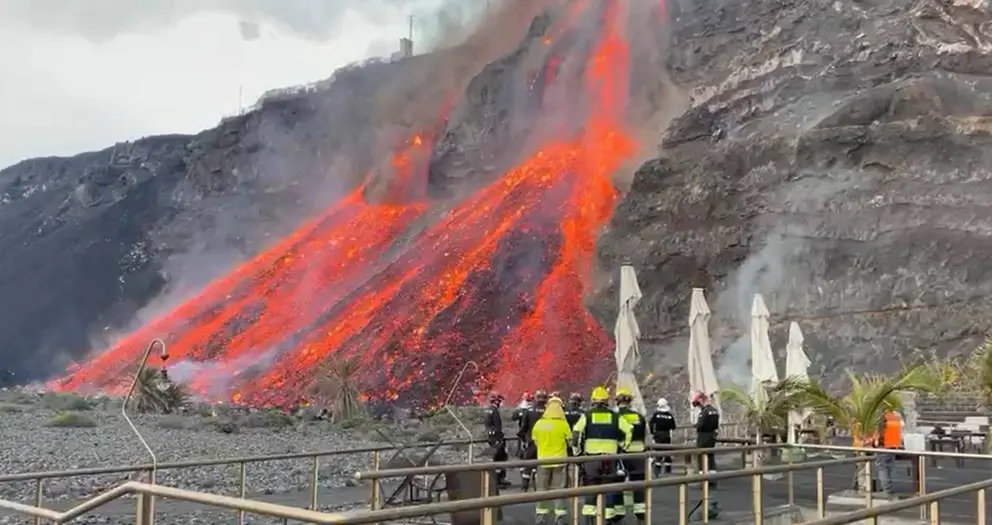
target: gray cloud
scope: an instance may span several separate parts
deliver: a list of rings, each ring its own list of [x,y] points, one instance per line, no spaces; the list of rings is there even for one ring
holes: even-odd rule
[[[441,8],[455,8],[464,9],[463,5],[478,3],[480,7],[485,5],[485,0],[405,0],[4,0],[0,5],[0,19],[55,33],[79,36],[96,42],[105,41],[124,34],[145,33],[168,28],[193,15],[213,12],[234,15],[245,21],[276,25],[304,38],[323,41],[330,40],[338,36],[348,15],[361,17],[366,24],[394,23],[398,17],[409,15],[429,15],[434,19]]]

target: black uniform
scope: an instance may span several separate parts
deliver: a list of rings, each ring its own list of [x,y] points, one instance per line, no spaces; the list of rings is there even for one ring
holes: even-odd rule
[[[493,460],[495,462],[505,462],[508,458],[506,447],[506,442],[503,430],[502,419],[498,406],[491,406],[486,410],[484,422],[487,432],[487,440],[490,447],[495,449]],[[497,469],[497,480],[501,483],[505,481],[506,475],[505,469]]]
[[[669,411],[659,411],[653,413],[649,423],[649,428],[654,444],[659,445],[670,445],[672,442],[672,432],[676,429],[677,425],[674,415]],[[662,463],[665,473],[671,473],[672,469],[672,456],[662,456]]]
[[[580,405],[569,404],[571,405],[565,410],[565,416],[568,423],[570,427],[574,427],[575,423],[580,419],[583,414],[583,411]]]
[[[518,439],[517,446],[517,455],[519,458],[523,458],[527,439],[525,432],[526,419],[525,416],[529,412],[530,408],[517,407],[514,411],[511,417],[512,420],[518,424],[518,430],[516,434]]]
[[[532,438],[532,431],[537,421],[543,416],[545,408],[544,404],[535,404],[535,405],[526,411],[522,416],[521,429],[521,459],[528,460],[532,460],[537,459],[537,450]],[[525,492],[529,489],[531,479],[535,469],[532,467],[521,468],[522,488]]]
[[[714,448],[716,445],[717,435],[720,424],[720,415],[718,410],[709,403],[701,408],[695,427],[697,433],[696,444],[697,448]],[[716,466],[714,453],[707,453],[708,470],[714,471]],[[699,462],[700,471],[703,468],[701,456]]]

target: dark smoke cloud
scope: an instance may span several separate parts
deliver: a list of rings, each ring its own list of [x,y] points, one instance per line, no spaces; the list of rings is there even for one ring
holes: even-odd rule
[[[143,33],[166,29],[191,16],[206,13],[223,13],[233,15],[246,22],[276,25],[302,38],[321,41],[332,40],[342,33],[345,23],[356,17],[368,25],[394,23],[397,19],[410,15],[421,16],[436,20],[450,20],[454,13],[485,9],[486,0],[6,0],[0,4],[0,19],[26,25],[32,28],[81,37],[97,42],[105,41],[124,34]]]

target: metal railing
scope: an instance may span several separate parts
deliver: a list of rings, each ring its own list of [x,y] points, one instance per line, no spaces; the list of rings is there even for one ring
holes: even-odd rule
[[[157,471],[235,465],[239,466],[239,498],[245,498],[247,490],[246,482],[249,464],[275,461],[298,460],[311,460],[309,483],[310,508],[315,510],[318,496],[320,459],[342,455],[371,454],[371,462],[374,468],[378,469],[381,463],[381,455],[385,452],[394,452],[402,448],[394,446],[383,446],[341,450],[331,450],[199,460],[109,467],[100,467],[58,471],[47,471],[0,475],[0,483],[19,482],[35,482],[34,508],[42,508],[44,501],[44,484],[46,480],[115,474],[149,474],[153,469]],[[470,450],[474,445],[485,443],[485,440],[461,440],[449,442],[412,444],[404,448],[410,450],[427,449],[437,446],[468,446]],[[240,511],[238,517],[239,525],[244,523],[244,511]],[[36,516],[35,524],[40,524],[42,517]]]
[[[650,491],[655,488],[677,486],[680,494],[681,524],[687,523],[685,512],[688,502],[687,489],[690,484],[700,484],[705,492],[710,482],[752,476],[752,491],[756,491],[755,501],[760,502],[761,475],[854,464],[868,461],[868,457],[860,457],[755,468],[651,480],[650,469],[646,470],[647,480],[528,493],[450,501],[433,504],[349,512],[327,513],[252,500],[130,481],[63,512],[0,499],[0,508],[57,523],[67,522],[128,494],[138,495],[137,508],[147,507],[152,498],[174,499],[234,510],[241,515],[247,512],[312,523],[355,524],[384,522],[388,520],[428,516],[453,512],[481,510],[485,525],[492,525],[495,509],[502,506],[568,498],[596,496],[599,509],[605,505],[605,494],[630,490],[645,489],[650,514]],[[481,472],[484,495],[492,484],[494,464],[449,465],[446,472]],[[398,469],[361,473],[361,479],[379,479],[417,473],[430,473],[446,467],[424,467],[419,469]],[[739,453],[743,448],[752,451],[776,448],[782,445],[761,445],[757,446],[679,450],[678,454]],[[621,459],[644,459],[673,453],[671,451],[654,451],[642,453],[609,456]],[[548,460],[504,462],[499,467],[514,467],[547,464]],[[148,517],[136,512],[136,525],[149,525]],[[567,463],[577,463],[582,458],[564,458]],[[703,505],[703,520],[709,521]],[[602,525],[602,513],[600,513],[597,524]],[[379,501],[373,496],[372,507]],[[372,483],[374,493],[378,483]],[[707,462],[703,459],[704,471]]]
[[[763,476],[769,474],[791,474],[797,471],[816,470],[816,500],[819,519],[811,523],[818,525],[852,523],[921,506],[928,507],[931,524],[939,521],[939,500],[977,492],[976,522],[985,525],[986,490],[992,487],[992,479],[881,505],[872,505],[871,496],[866,494],[866,509],[829,517],[825,516],[824,468],[864,464],[870,469],[871,456],[864,454],[854,457],[787,464],[655,479],[651,475],[651,469],[645,469],[646,480],[519,494],[492,496],[405,507],[377,508],[376,483],[372,484],[372,510],[326,513],[258,501],[135,482],[129,482],[63,512],[0,500],[0,508],[58,523],[63,523],[87,513],[109,502],[129,494],[138,495],[138,509],[152,498],[176,499],[227,509],[305,522],[355,525],[468,511],[480,511],[483,525],[494,524],[495,510],[499,507],[560,499],[573,499],[573,518],[577,497],[595,497],[599,510],[605,507],[605,494],[634,490],[645,490],[649,520],[652,505],[651,490],[674,486],[679,492],[679,525],[687,524],[688,486],[698,484],[705,490],[709,483],[741,477],[750,478],[753,517],[758,524],[763,516]],[[357,478],[371,480],[418,474],[465,472],[480,472],[484,495],[492,484],[496,465],[489,463],[374,471],[357,474]],[[706,453],[729,454],[790,447],[780,444],[753,446],[659,451],[611,456],[616,459],[646,459],[668,454],[698,455]],[[573,464],[589,458],[566,458],[555,460],[540,460],[505,462],[497,466],[509,468],[563,462]],[[796,446],[802,448],[861,453],[873,450],[848,447],[818,446]],[[922,452],[916,452],[921,458],[931,456],[950,458],[960,456],[979,459],[992,459],[988,456]],[[704,523],[708,521],[705,491],[702,504]],[[144,517],[136,513],[137,525],[149,525]],[[600,511],[596,524],[602,525],[604,515]],[[793,503],[794,494],[790,484],[789,503]]]

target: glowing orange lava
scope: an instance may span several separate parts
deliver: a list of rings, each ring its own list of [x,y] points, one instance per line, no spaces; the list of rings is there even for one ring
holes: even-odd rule
[[[407,399],[429,403],[445,397],[455,375],[469,360],[478,363],[481,372],[473,380],[478,388],[495,388],[508,393],[539,387],[570,388],[596,380],[610,359],[611,340],[582,306],[596,235],[612,211],[616,194],[609,178],[635,151],[623,125],[629,61],[622,29],[623,2],[580,2],[570,3],[567,22],[577,25],[581,9],[594,10],[600,26],[595,45],[583,51],[584,73],[579,87],[587,115],[576,136],[546,141],[494,181],[452,206],[441,218],[430,224],[432,205],[426,201],[426,164],[433,141],[429,134],[415,134],[388,161],[391,185],[372,202],[360,187],[282,241],[234,269],[171,312],[151,322],[51,383],[52,388],[71,390],[93,386],[106,390],[120,389],[122,372],[133,367],[142,347],[153,337],[165,338],[173,361],[211,362],[211,371],[196,374],[191,387],[202,395],[258,404],[284,405],[299,399],[327,359],[357,358],[362,365],[361,380],[365,399],[389,401]],[[550,48],[566,29],[555,26],[541,46]],[[218,369],[232,380],[217,392]],[[545,68],[554,69],[563,57],[548,56]]]

